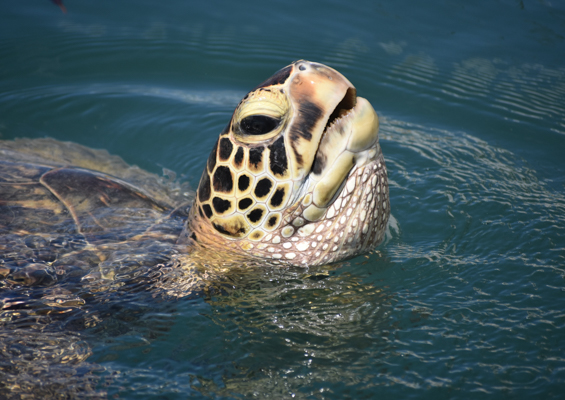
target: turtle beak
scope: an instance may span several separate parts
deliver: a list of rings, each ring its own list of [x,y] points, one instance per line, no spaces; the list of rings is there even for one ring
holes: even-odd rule
[[[352,170],[357,167],[361,168],[375,159],[380,152],[378,141],[378,132],[379,122],[377,114],[369,102],[365,98],[355,97],[354,89],[348,89],[343,97],[327,120],[315,157],[308,180],[308,188],[306,192],[312,194],[312,205],[305,210],[304,217],[310,221],[317,221],[340,194]]]
[[[361,167],[375,158],[378,153],[378,130],[379,124],[378,117],[372,106],[366,99],[358,97],[355,106],[351,109],[335,109],[341,115],[328,122],[318,149],[312,170],[310,186],[313,191],[313,201],[316,206],[323,208],[328,207],[339,193],[340,189],[354,167]]]
[[[304,217],[310,221],[318,220],[339,194],[352,169],[357,165],[361,166],[375,159],[378,153],[378,118],[373,108],[366,99],[357,97],[355,87],[340,73],[325,65],[301,60],[294,63],[284,88],[289,97],[292,110],[292,117],[288,127],[289,156],[294,159],[289,164],[292,169],[292,177],[295,181],[294,192],[296,196],[301,196],[305,193],[312,193],[312,204],[305,212]]]

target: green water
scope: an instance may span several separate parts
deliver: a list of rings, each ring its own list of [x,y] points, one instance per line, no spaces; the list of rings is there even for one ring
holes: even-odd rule
[[[3,139],[46,136],[108,150],[129,162],[160,175],[165,167],[196,186],[209,151],[242,95],[290,61],[303,58],[328,64],[342,72],[373,105],[381,117],[381,143],[389,171],[392,215],[387,241],[373,254],[350,260],[322,279],[310,277],[307,271],[269,271],[226,295],[156,301],[147,293],[128,294],[107,309],[108,322],[90,330],[65,325],[91,353],[86,366],[77,365],[61,392],[74,391],[85,371],[94,371],[93,390],[110,398],[355,398],[562,398],[565,388],[565,9],[561,1],[400,2],[221,2],[215,3],[131,1],[111,2],[66,1],[66,15],[50,1],[4,2],[0,8],[0,134]]]

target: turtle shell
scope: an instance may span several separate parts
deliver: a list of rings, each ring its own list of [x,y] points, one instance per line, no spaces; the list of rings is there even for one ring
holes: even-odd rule
[[[100,266],[112,258],[135,258],[137,263],[143,263],[148,246],[170,248],[176,241],[182,231],[187,214],[189,198],[178,193],[183,191],[181,187],[166,183],[163,179],[134,167],[129,167],[122,160],[103,151],[88,149],[79,145],[47,139],[0,142],[0,277],[10,284],[25,285],[50,285],[68,276],[83,276],[91,272],[92,266]]]

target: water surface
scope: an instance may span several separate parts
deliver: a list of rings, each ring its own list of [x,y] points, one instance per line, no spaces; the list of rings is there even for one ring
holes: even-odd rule
[[[381,117],[381,143],[389,172],[392,214],[387,241],[374,252],[321,271],[266,270],[226,294],[157,301],[150,293],[134,293],[106,310],[105,322],[92,328],[64,326],[65,336],[53,332],[53,343],[69,352],[86,354],[81,364],[59,364],[64,378],[58,391],[75,393],[78,387],[112,398],[393,398],[559,398],[565,389],[565,161],[565,8],[557,1],[486,1],[467,4],[448,2],[313,2],[306,5],[296,1],[203,3],[132,1],[109,4],[66,1],[67,14],[48,1],[4,3],[0,16],[0,134],[2,139],[50,137],[104,149],[158,175],[169,169],[195,188],[210,150],[242,95],[278,69],[300,58],[326,63],[342,72],[373,105]],[[2,354],[5,362],[18,353],[13,349]]]

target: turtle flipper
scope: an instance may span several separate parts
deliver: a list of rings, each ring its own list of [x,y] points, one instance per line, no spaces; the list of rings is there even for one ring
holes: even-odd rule
[[[91,243],[101,239],[125,240],[144,232],[170,208],[165,205],[160,204],[138,189],[118,179],[93,171],[77,168],[58,168],[47,172],[40,178],[40,182],[64,205],[72,217],[77,227],[78,232],[84,235]]]

